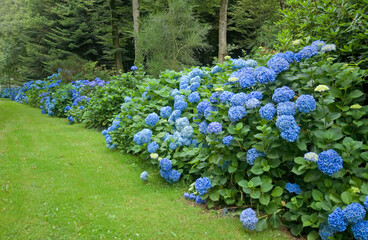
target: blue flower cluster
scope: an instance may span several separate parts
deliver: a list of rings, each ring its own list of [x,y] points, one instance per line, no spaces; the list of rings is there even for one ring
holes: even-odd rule
[[[203,195],[208,192],[206,191],[213,186],[212,185],[210,179],[206,177],[202,177],[204,178],[198,178],[195,182],[195,188],[197,192],[201,195]]]
[[[111,126],[107,129],[102,131],[102,133],[105,139],[106,143],[106,147],[110,149],[114,149],[116,146],[117,145],[112,143],[113,141],[109,133],[121,127],[120,122],[120,121],[119,117],[116,117],[113,122]],[[72,116],[69,116],[68,119],[71,123],[74,121]]]
[[[361,221],[352,225],[351,230],[353,234],[355,239],[362,240],[368,240],[368,221]]]
[[[170,117],[170,116],[172,112],[172,108],[169,106],[164,106],[166,107],[162,107],[160,110],[160,115],[162,118],[166,118]]]
[[[254,98],[251,98],[247,100],[245,105],[247,109],[253,109],[261,105],[261,103],[258,99]]]
[[[228,109],[228,113],[229,119],[233,122],[235,122],[243,118],[247,113],[246,109],[242,106],[232,106],[234,107],[230,107],[229,111]]]
[[[248,99],[248,97],[245,93],[242,92],[240,93],[235,94],[231,97],[230,101],[232,106],[244,106],[246,103]]]
[[[160,174],[167,182],[172,183],[177,182],[180,178],[181,174],[176,170],[172,170],[172,165],[170,160],[166,158],[163,158],[160,162],[159,164],[161,169],[160,170]]]
[[[215,115],[216,115],[217,109],[217,108],[213,106],[209,106],[204,112],[204,116],[208,121],[210,117],[210,116]]]
[[[232,140],[233,140],[233,137],[231,135],[227,135],[229,136],[224,137],[222,141],[223,143],[224,144],[228,146],[230,145]]]
[[[133,140],[136,144],[140,145],[140,146],[144,144],[148,144],[150,142],[152,135],[152,131],[149,129],[143,129],[143,130],[139,132],[134,135]]]
[[[295,115],[296,113],[296,104],[292,102],[288,101],[284,101],[286,102],[280,102],[277,106],[277,115]]]
[[[344,232],[346,229],[348,225],[348,224],[344,219],[343,212],[338,206],[328,217],[328,222],[331,227],[337,232]]]
[[[274,82],[276,78],[276,74],[272,69],[262,66],[260,67],[259,67],[254,70],[254,74],[256,81],[262,84],[270,83]]]
[[[294,98],[295,94],[293,90],[292,90],[288,87],[287,86],[283,86],[283,87],[275,89],[274,94],[273,92],[272,100],[276,103],[285,102],[290,100]]]
[[[145,123],[149,126],[155,126],[159,120],[159,116],[155,113],[152,113],[148,115],[145,119]]]
[[[358,203],[351,203],[342,211],[344,220],[348,223],[351,224],[357,223],[360,221],[364,220],[365,214],[366,216],[366,211],[362,205]]]
[[[222,131],[222,125],[220,123],[216,122],[212,122],[208,125],[207,130],[207,132],[210,133],[217,134]]]
[[[198,204],[204,204],[207,202],[203,199],[202,199],[200,195],[196,195],[192,193],[184,193],[184,198],[188,200],[192,200],[196,202]]]
[[[215,74],[219,72],[222,72],[222,68],[219,66],[217,65],[213,67],[211,71],[211,74]]]
[[[271,69],[277,74],[282,73],[280,72],[285,71],[289,69],[289,62],[283,58],[281,57],[275,56],[277,57],[273,57],[267,62],[267,66]]]
[[[301,189],[299,185],[295,183],[294,184],[290,183],[287,183],[285,187],[286,190],[290,193],[295,193],[299,195],[300,193],[301,195]]]
[[[317,161],[318,169],[321,171],[325,174],[331,176],[343,168],[343,160],[338,154],[335,150],[330,149],[330,150],[325,151],[321,152],[318,156],[318,163]]]
[[[277,128],[281,131],[281,137],[287,141],[290,142],[294,142],[298,139],[299,135],[300,128],[297,124],[294,117],[289,115],[280,115],[282,116],[278,116],[276,120],[276,124]]]
[[[205,110],[210,106],[210,102],[208,101],[203,101],[198,104],[196,110],[197,108],[197,112],[199,115],[203,115]]]
[[[143,171],[140,175],[140,177],[143,181],[147,181],[149,175],[148,174],[145,170],[144,173]]]
[[[218,103],[220,95],[220,93],[219,92],[215,92],[211,94],[210,98],[210,102],[213,103]]]
[[[257,151],[255,148],[252,148],[247,151],[246,160],[247,158],[247,163],[250,165],[254,165],[255,160],[259,157],[261,156],[265,156],[265,153]]]
[[[191,103],[195,103],[200,101],[200,96],[198,92],[192,92],[192,93],[188,95],[188,101]]]
[[[368,211],[368,197],[367,195],[363,204],[367,211]]]
[[[296,105],[297,109],[299,112],[308,113],[315,110],[316,108],[316,102],[312,95],[300,95],[296,101]]]
[[[276,111],[275,106],[271,103],[269,103],[264,106],[263,106],[259,109],[259,113],[261,117],[262,118],[270,121],[271,120],[272,120],[275,115]]]
[[[0,98],[8,98],[13,101],[14,101],[18,93],[21,89],[20,87],[12,87],[8,88],[1,88],[0,91]]]
[[[154,153],[158,150],[159,146],[154,140],[153,142],[152,142],[147,145],[147,149],[149,153]]]
[[[220,96],[220,101],[223,103],[229,103],[230,101],[230,100],[234,94],[234,93],[227,91],[225,91],[221,93]]]
[[[326,221],[325,223],[321,224],[321,225],[319,229],[319,234],[322,240],[327,240],[331,237],[333,237],[333,236],[336,232],[334,228],[330,226]]]
[[[242,226],[248,230],[254,230],[258,221],[258,219],[255,212],[250,208],[246,208],[248,209],[243,210],[240,216],[240,220],[242,224]]]

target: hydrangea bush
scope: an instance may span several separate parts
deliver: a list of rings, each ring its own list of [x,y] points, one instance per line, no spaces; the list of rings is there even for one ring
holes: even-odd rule
[[[368,193],[367,153],[368,120],[365,116],[368,108],[363,105],[365,97],[361,90],[365,72],[357,67],[341,63],[335,63],[331,45],[327,51],[323,42],[319,41],[305,47],[294,53],[290,51],[273,55],[255,55],[253,60],[227,58],[226,62],[211,68],[190,68],[181,72],[165,71],[157,78],[144,77],[135,89],[125,89],[118,98],[121,105],[116,116],[110,117],[111,124],[105,126],[103,133],[108,147],[139,155],[156,166],[162,177],[171,184],[181,178],[193,182],[189,191],[184,196],[199,203],[206,203],[209,208],[225,205],[235,206],[244,211],[240,215],[241,222],[248,229],[264,230],[268,227],[279,227],[282,219],[285,226],[289,227],[293,235],[307,234],[309,239],[326,238],[330,237],[366,239],[366,197]],[[87,87],[83,87],[71,102],[67,109],[73,121],[80,121],[93,101],[98,101]],[[26,101],[32,98],[24,90],[19,95]],[[352,212],[360,214],[353,216]]]

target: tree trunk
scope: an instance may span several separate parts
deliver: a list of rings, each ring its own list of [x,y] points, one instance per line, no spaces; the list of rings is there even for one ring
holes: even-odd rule
[[[143,62],[143,58],[141,52],[141,50],[139,44],[139,33],[140,29],[139,22],[140,13],[139,8],[139,0],[132,0],[133,14],[134,35],[135,53],[135,64],[137,65],[142,63]]]
[[[280,0],[280,5],[281,9],[285,9],[286,7],[285,0]]]
[[[122,60],[121,51],[119,43],[119,32],[117,22],[116,3],[116,1],[114,0],[109,0],[109,4],[111,16],[112,37],[114,55],[116,70],[117,72],[123,68]]]
[[[227,46],[227,42],[226,38],[227,32],[227,16],[228,0],[221,0],[220,10],[219,23],[219,44],[218,59],[220,63],[223,63],[224,61],[224,57],[226,56],[227,52],[226,48]]]

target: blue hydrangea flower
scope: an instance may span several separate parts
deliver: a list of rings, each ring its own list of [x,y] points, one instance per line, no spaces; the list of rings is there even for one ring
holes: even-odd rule
[[[328,216],[328,222],[331,227],[337,232],[344,232],[346,229],[348,225],[348,224],[344,219],[342,210],[338,207]]]
[[[212,187],[212,185],[210,179],[206,177],[202,177],[204,178],[198,178],[195,182],[195,187],[197,192],[201,195],[205,194],[206,192],[207,194],[207,190]]]
[[[273,104],[271,103],[269,103],[264,106],[260,108],[259,113],[262,119],[265,119],[270,121],[271,120],[272,120],[275,115],[276,111],[276,110]]]
[[[246,67],[249,67],[253,68],[257,67],[258,63],[254,60],[253,59],[249,59],[247,60],[246,61]]]
[[[318,156],[318,160],[317,165],[318,165],[318,169],[324,173],[330,176],[337,172],[343,168],[343,160],[338,154],[335,150],[330,149],[330,150],[325,151],[321,152]]]
[[[240,69],[246,67],[246,61],[242,59],[234,59],[233,58],[231,67],[234,69]]]
[[[247,88],[255,85],[257,81],[254,76],[253,72],[251,73],[242,74],[239,78],[239,81],[240,87],[244,89],[245,88]]]
[[[131,69],[131,71],[135,71],[139,68],[136,66],[132,66]]]
[[[217,108],[213,106],[209,106],[204,112],[204,115],[207,120],[210,120],[208,119],[211,115],[216,114],[213,112],[217,112]]]
[[[174,96],[174,100],[175,102],[181,100],[185,101],[183,100],[185,100],[185,96],[181,94],[178,94]]]
[[[175,97],[176,95],[180,95],[180,93],[178,89],[173,89],[170,95],[170,96]]]
[[[287,183],[285,187],[286,190],[290,193],[295,193],[299,195],[300,193],[301,195],[301,190],[299,185],[295,183],[294,184],[290,183]]]
[[[184,118],[180,118],[175,121],[175,126],[178,131],[182,131],[185,127],[190,125],[189,121],[187,117],[182,117]]]
[[[242,92],[240,93],[235,94],[231,97],[230,101],[232,106],[244,106],[246,102],[248,99],[247,95],[245,93]]]
[[[154,141],[150,143],[149,143],[147,147],[148,152],[153,153],[155,153],[159,147],[159,145]]]
[[[132,98],[130,97],[125,97],[124,100],[125,103],[130,102],[131,102]]]
[[[199,102],[200,98],[200,96],[198,92],[191,92],[193,93],[189,94],[188,99],[189,102],[194,103]]]
[[[201,78],[199,76],[195,76],[197,77],[192,77],[194,78],[190,79],[190,83],[192,84],[196,82],[200,83],[201,82]]]
[[[175,123],[175,122],[179,117],[180,119],[181,111],[179,110],[174,110],[171,114],[168,120],[168,122],[172,124]]]
[[[188,73],[188,76],[191,78],[198,76],[202,77],[204,76],[204,72],[200,69],[199,68],[196,68],[192,69],[192,71]]]
[[[284,139],[289,142],[295,142],[297,140],[299,136],[300,128],[299,126],[296,126],[292,128],[287,129],[289,130],[283,131],[282,131],[280,136]]]
[[[133,140],[136,144],[141,145],[145,144],[146,143],[148,144],[150,142],[152,135],[152,131],[149,129],[143,129],[143,130],[135,134]]]
[[[280,115],[295,115],[296,113],[296,104],[292,102],[288,101],[286,101],[278,104],[277,109],[277,114]]]
[[[219,92],[215,92],[211,94],[210,98],[210,102],[213,103],[217,103],[219,99],[220,95],[220,93]]]
[[[168,171],[172,169],[172,165],[170,160],[166,158],[163,158],[159,163],[161,170],[166,171]]]
[[[356,223],[360,221],[364,220],[365,214],[366,216],[366,211],[362,205],[358,203],[351,203],[342,211],[343,213],[344,220],[350,224]]]
[[[166,181],[170,183],[172,183],[176,182],[180,179],[181,173],[180,173],[176,170],[171,170],[169,173],[167,178],[165,178]]]
[[[185,90],[190,86],[188,84],[184,83],[180,83],[179,89],[181,90]]]
[[[258,219],[255,212],[250,208],[246,208],[248,209],[243,210],[240,216],[240,220],[242,224],[242,226],[248,230],[253,230],[256,228],[256,224],[258,221]]]
[[[319,50],[327,44],[325,42],[320,40],[317,40],[315,41],[310,45],[313,47],[317,48],[317,50]]]
[[[253,109],[261,105],[261,103],[258,99],[254,98],[250,98],[250,99],[246,101],[246,108],[249,109]]]
[[[222,72],[222,68],[216,65],[216,66],[212,68],[211,73],[212,74],[214,74],[218,72]]]
[[[300,52],[302,59],[307,59],[312,57],[318,54],[318,51],[316,47],[312,46],[307,46],[303,48]]]
[[[273,70],[263,66],[256,68],[253,73],[256,80],[260,83],[265,84],[269,82],[274,82],[276,78],[276,74]]]
[[[332,227],[326,222],[322,224],[319,229],[319,234],[322,240],[327,240],[331,237],[333,237],[333,236],[336,232],[333,227]]]
[[[283,87],[275,89],[274,94],[273,92],[272,100],[276,103],[278,103],[288,101],[292,99],[295,95],[294,91],[289,88],[290,87],[284,86]]]
[[[210,102],[208,101],[203,101],[198,104],[196,109],[197,109],[198,114],[203,115],[205,110],[210,106]]]
[[[230,108],[228,112],[229,119],[233,122],[235,122],[243,118],[247,113],[246,109],[242,106],[234,106]]]
[[[311,161],[316,162],[318,161],[318,154],[317,154],[313,152],[309,152],[304,155],[304,159],[307,161]]]
[[[220,123],[216,122],[212,122],[208,125],[207,130],[207,132],[210,133],[217,134],[222,131],[222,125]]]
[[[294,55],[294,61],[296,62],[300,62],[302,59],[302,52],[301,51],[297,53]]]
[[[228,146],[230,145],[232,140],[233,140],[233,137],[231,135],[227,135],[229,136],[224,137],[222,141],[223,143],[224,144]]]
[[[197,195],[195,200],[197,204],[205,204],[206,202],[204,199],[203,200],[199,194],[198,197]]]
[[[170,117],[172,110],[173,109],[169,106],[164,106],[166,107],[162,107],[160,110],[160,116],[164,118],[166,118]]]
[[[207,133],[207,129],[208,125],[206,122],[207,121],[202,121],[199,125],[199,132],[204,135],[208,134]]]
[[[177,110],[184,111],[187,106],[187,102],[183,100],[178,100],[180,101],[175,101],[174,105],[174,109]]]
[[[363,204],[368,212],[368,197],[367,195]]]
[[[190,193],[188,198],[191,200],[196,200],[196,195],[192,193]]]
[[[293,128],[298,125],[297,124],[294,117],[289,115],[280,115],[282,116],[278,116],[276,120],[276,127],[281,131],[286,131],[291,128]]]
[[[200,86],[200,83],[198,82],[194,82],[194,83],[190,85],[190,90],[193,92],[197,91]]]
[[[299,112],[308,113],[315,110],[316,108],[316,102],[312,95],[300,95],[296,101],[296,106]]]
[[[353,234],[355,239],[362,240],[368,240],[368,221],[361,221],[352,225],[351,230]]]
[[[282,73],[280,72],[285,71],[289,69],[289,65],[288,61],[283,58],[279,57],[273,57],[267,62],[267,66],[271,69],[277,74]]]
[[[220,97],[220,101],[223,103],[229,103],[231,98],[234,94],[234,93],[227,91],[225,91],[221,93]]]
[[[144,181],[147,181],[148,177],[148,173],[145,171],[140,174],[140,178]]]
[[[288,52],[285,52],[283,58],[289,62],[291,64],[294,60],[295,53],[290,51],[286,51]]]
[[[257,151],[255,148],[252,148],[247,151],[246,160],[247,158],[247,163],[252,166],[253,164],[254,166],[254,161],[259,157],[261,156],[265,156],[265,153]]]
[[[149,126],[155,126],[159,120],[159,116],[156,113],[152,113],[148,115],[145,119],[146,124]]]
[[[169,147],[169,149],[174,150],[179,146],[174,142],[170,142]]]
[[[189,193],[185,192],[184,194],[184,198],[187,199],[189,199]]]
[[[168,179],[170,174],[171,170],[165,171],[162,169],[160,169],[160,173],[161,177],[165,179],[165,180]]]
[[[184,138],[186,138],[186,140],[189,140],[189,144],[185,143],[184,145],[190,145],[191,143],[190,139],[188,138],[191,138],[193,134],[193,127],[189,125],[189,126],[184,127],[184,128],[181,132],[181,136]]]
[[[248,99],[254,98],[258,100],[261,100],[263,98],[263,94],[261,92],[257,91],[253,91],[248,94]]]

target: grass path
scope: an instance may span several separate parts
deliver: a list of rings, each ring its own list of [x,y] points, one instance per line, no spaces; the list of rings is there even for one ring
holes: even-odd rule
[[[0,239],[203,239],[284,239],[291,239],[288,235],[278,230],[271,230],[261,233],[246,231],[237,218],[219,217],[198,207],[191,206],[181,197],[186,188],[183,183],[168,185],[158,175],[156,169],[142,163],[135,157],[108,150],[105,146],[104,139],[100,132],[85,129],[80,125],[67,125],[64,120],[41,115],[38,109],[6,100],[0,100]],[[154,173],[147,184],[143,183],[138,176],[144,170]]]

